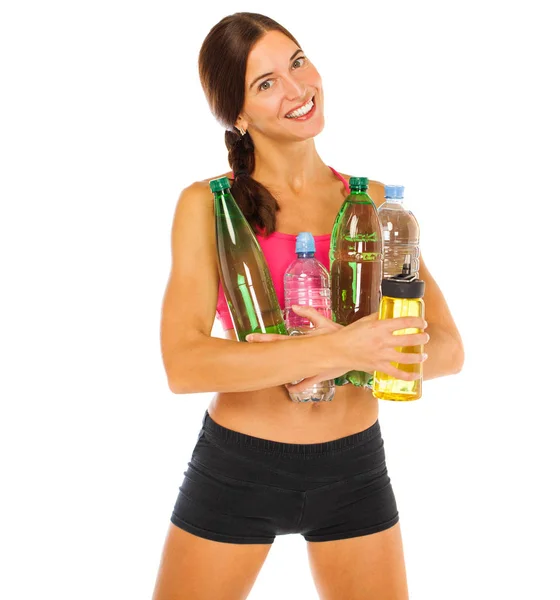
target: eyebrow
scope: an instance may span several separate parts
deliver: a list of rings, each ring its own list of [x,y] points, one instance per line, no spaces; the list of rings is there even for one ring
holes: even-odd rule
[[[250,89],[261,79],[265,77],[267,77],[273,74],[273,72],[269,72],[260,76],[253,80],[254,81],[250,84],[249,89]],[[292,60],[296,57],[298,53],[302,53],[304,51],[300,48],[298,48],[290,58],[290,62]]]

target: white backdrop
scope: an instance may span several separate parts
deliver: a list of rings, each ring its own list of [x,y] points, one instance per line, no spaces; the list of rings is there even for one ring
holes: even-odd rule
[[[558,197],[558,94],[556,90],[558,45],[549,2],[471,1],[301,3],[219,2],[53,2],[5,2],[0,10],[0,112],[1,390],[2,509],[0,513],[0,596],[12,600],[51,596],[60,599],[150,599],[171,512],[211,394],[173,395],[167,386],[159,349],[159,314],[170,265],[170,229],[179,192],[193,181],[218,175],[228,169],[223,133],[207,107],[197,76],[197,52],[208,30],[223,17],[238,10],[261,12],[278,20],[294,34],[323,77],[326,100],[326,127],[316,141],[323,160],[343,172],[405,186],[405,202],[419,219],[423,257],[445,296],[465,342],[466,361],[461,374],[425,382],[423,399],[409,404],[382,402],[380,417],[389,470],[400,510],[411,600],[559,599],[560,585],[557,575],[560,496],[557,491],[558,303],[551,290],[557,273]],[[278,536],[249,598],[316,599],[302,536]]]

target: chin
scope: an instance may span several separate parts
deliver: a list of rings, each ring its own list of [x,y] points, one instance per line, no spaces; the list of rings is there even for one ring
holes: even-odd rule
[[[313,119],[313,121],[310,121],[307,125],[307,127],[302,127],[301,135],[295,138],[302,141],[313,138],[322,132],[324,128],[325,124],[324,114],[316,114]]]
[[[321,118],[317,118],[317,122],[312,125],[314,125],[312,128],[310,127],[309,131],[302,135],[299,139],[304,140],[311,139],[315,137],[320,134],[323,130],[325,125],[324,118],[320,117]]]

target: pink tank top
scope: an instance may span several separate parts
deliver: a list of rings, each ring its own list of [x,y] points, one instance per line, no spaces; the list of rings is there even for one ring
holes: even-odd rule
[[[271,276],[281,309],[284,310],[284,300],[283,279],[286,269],[295,258],[295,243],[297,235],[275,232],[266,238],[258,234],[256,236],[268,265]],[[233,324],[223,289],[220,281],[219,286],[216,313],[224,330],[233,329]],[[330,268],[329,261],[329,253],[331,232],[314,236],[316,247],[315,257],[328,269]],[[334,174],[344,183],[347,193],[351,192],[348,183],[337,171],[330,167]]]

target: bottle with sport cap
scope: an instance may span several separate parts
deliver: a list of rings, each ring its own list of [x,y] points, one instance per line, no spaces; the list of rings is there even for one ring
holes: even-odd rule
[[[382,296],[378,319],[386,319],[411,316],[425,318],[425,307],[423,298],[425,283],[415,275],[411,273],[410,264],[410,256],[407,254],[401,273],[393,277],[384,278],[382,282]],[[385,400],[402,401],[418,400],[422,394],[422,378],[410,381],[398,379],[376,370],[373,375],[373,385],[372,394],[377,398]],[[405,372],[418,373],[422,376],[423,362],[410,364],[400,363],[390,363],[397,368]],[[396,352],[411,353],[423,353],[423,345],[395,347]],[[394,335],[414,334],[423,332],[415,327],[393,331]]]
[[[292,305],[308,306],[312,307],[327,318],[332,319],[331,302],[330,275],[328,270],[315,256],[315,241],[313,235],[309,232],[300,232],[296,239],[295,249],[296,257],[287,268],[284,275],[285,321],[289,335],[299,335],[307,333],[313,328],[313,323],[307,318],[297,314],[292,309]],[[295,402],[312,402],[331,401],[335,394],[335,384],[333,379],[314,384],[300,393],[289,393],[291,400]]]

